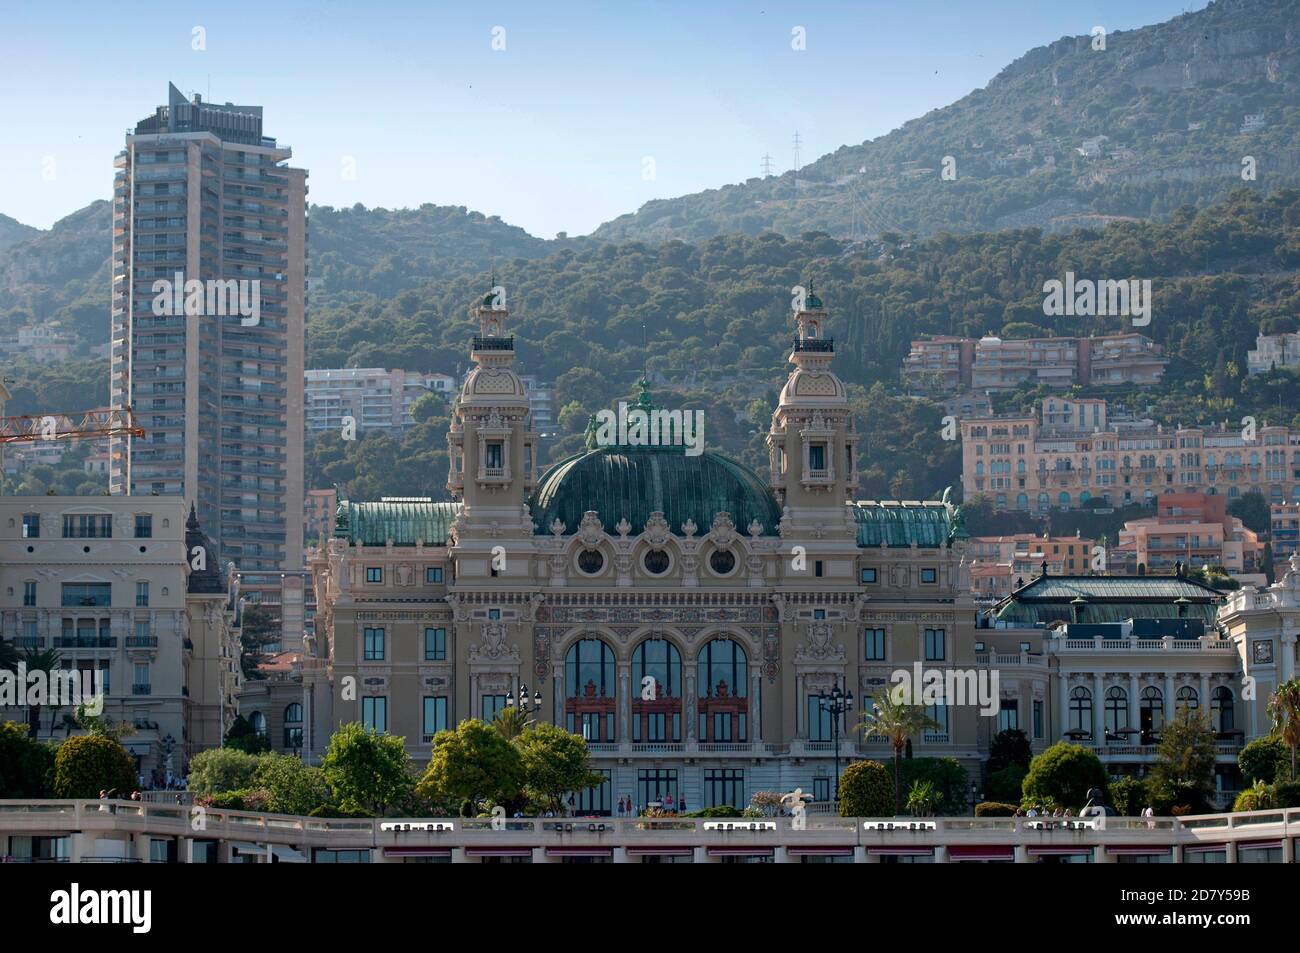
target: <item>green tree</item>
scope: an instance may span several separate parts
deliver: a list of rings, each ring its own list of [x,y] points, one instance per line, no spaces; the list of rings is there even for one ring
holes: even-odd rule
[[[516,798],[523,786],[524,774],[520,752],[493,727],[477,719],[470,719],[461,722],[454,730],[444,730],[434,736],[430,762],[416,789],[418,796],[436,799],[506,802]]]
[[[68,738],[59,745],[54,760],[53,793],[56,798],[96,798],[101,791],[108,791],[116,796],[127,797],[139,784],[134,761],[128,752],[116,740],[100,735],[81,735]]]
[[[61,655],[58,650],[51,648],[24,648],[19,656],[19,662],[24,666],[29,677],[36,673],[43,673],[47,684],[52,687],[52,674],[60,670]],[[34,740],[38,735],[43,705],[37,703],[29,706],[29,734]],[[53,731],[53,711],[50,730]]]
[[[1164,727],[1151,775],[1151,782],[1157,791],[1172,792],[1172,799],[1176,805],[1190,805],[1199,811],[1209,804],[1214,790],[1214,770],[1216,759],[1216,736],[1210,726],[1208,716],[1203,712],[1184,709],[1176,719]]]
[[[839,790],[839,812],[842,817],[886,817],[895,813],[895,787],[887,768],[877,761],[851,761],[841,774]]]
[[[48,797],[54,763],[54,750],[50,745],[37,742],[30,738],[27,726],[11,721],[0,723],[0,798],[11,799]]]
[[[1240,518],[1245,527],[1259,533],[1268,533],[1271,526],[1270,507],[1263,494],[1257,490],[1249,490],[1228,503],[1228,514]]]
[[[275,813],[299,815],[308,815],[314,810],[330,803],[331,797],[330,787],[321,768],[306,765],[297,756],[269,753],[258,756],[251,783],[253,787],[267,790],[270,796],[268,810]]]
[[[1297,780],[1297,749],[1300,745],[1300,679],[1294,678],[1279,685],[1268,704],[1268,711],[1272,725],[1272,733],[1280,739],[1290,752],[1290,781]]]
[[[1277,736],[1265,736],[1253,740],[1244,746],[1238,756],[1238,763],[1244,782],[1249,784],[1259,780],[1269,785],[1280,779],[1282,775],[1288,768],[1288,751],[1286,745]]]
[[[514,744],[519,754],[522,769],[523,787],[535,803],[557,811],[561,811],[561,798],[565,793],[578,792],[603,783],[604,777],[590,770],[587,743],[582,737],[548,723],[538,723],[530,726],[516,738]]]
[[[321,765],[326,780],[337,803],[343,808],[362,807],[381,817],[389,807],[400,803],[410,795],[414,785],[404,739],[366,728],[359,722],[341,725],[331,738]]]
[[[892,746],[894,762],[895,814],[902,814],[902,790],[901,761],[904,750],[913,736],[927,729],[938,729],[940,725],[924,713],[922,706],[908,704],[895,689],[883,693],[870,712],[865,712],[858,726],[866,738],[875,737],[886,738]]]
[[[441,397],[433,392],[429,392],[420,396],[411,405],[409,413],[413,420],[419,423],[423,423],[435,417],[445,416],[447,408]]]
[[[249,721],[241,714],[235,718],[226,734],[224,742],[225,747],[255,755],[270,750],[270,744],[269,739],[255,731]]]
[[[533,725],[534,719],[517,706],[509,706],[498,711],[492,722],[493,727],[500,733],[505,740],[513,742]]]
[[[1004,729],[996,734],[991,740],[988,767],[989,772],[999,771],[1011,765],[1015,765],[1027,770],[1032,758],[1032,750],[1028,739],[1024,731],[1019,729]]]
[[[1064,807],[1081,808],[1087,801],[1087,791],[1092,788],[1099,788],[1104,794],[1108,786],[1107,774],[1096,754],[1086,748],[1064,742],[1058,742],[1033,759],[1023,785],[1023,793],[1026,800],[1041,803],[1049,801]]]
[[[250,787],[259,763],[256,756],[234,747],[208,749],[200,752],[191,759],[187,784],[188,790],[195,794],[206,795]]]
[[[257,680],[265,677],[258,669],[258,665],[265,657],[266,647],[280,638],[280,619],[267,607],[257,603],[244,602],[240,613],[241,667],[245,680]]]

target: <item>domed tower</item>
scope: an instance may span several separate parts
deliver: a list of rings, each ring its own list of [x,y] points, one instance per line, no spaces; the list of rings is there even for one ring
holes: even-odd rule
[[[794,301],[797,332],[789,360],[795,367],[781,393],[768,437],[771,488],[787,514],[783,535],[795,529],[853,528],[854,524],[846,501],[851,499],[856,489],[856,428],[843,383],[831,369],[834,351],[833,339],[825,334],[828,315],[810,280],[806,294]]]
[[[525,515],[524,501],[536,484],[537,434],[532,431],[528,397],[523,383],[514,370],[514,338],[505,334],[509,315],[504,302],[504,289],[495,285],[475,309],[480,333],[473,337],[471,355],[474,364],[453,407],[448,437],[450,456],[448,491],[464,504],[456,525],[459,537],[531,536],[532,526]]]

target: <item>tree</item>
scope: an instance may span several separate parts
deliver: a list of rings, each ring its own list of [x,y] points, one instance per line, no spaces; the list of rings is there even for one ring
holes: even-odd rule
[[[1162,733],[1151,775],[1151,782],[1157,791],[1172,792],[1175,805],[1189,805],[1198,810],[1209,804],[1214,791],[1214,771],[1216,759],[1216,736],[1204,712],[1184,709],[1174,721],[1166,725]]]
[[[226,735],[224,742],[225,747],[234,749],[254,755],[271,750],[269,739],[255,731],[249,721],[241,714],[236,717]]]
[[[241,667],[245,680],[254,680],[266,677],[258,670],[258,664],[264,659],[266,646],[279,639],[281,621],[270,609],[257,603],[244,602],[240,613]]]
[[[1297,748],[1300,744],[1300,679],[1294,678],[1279,685],[1269,702],[1268,709],[1272,724],[1272,734],[1278,737],[1290,752],[1290,780],[1295,781],[1297,777]]]
[[[589,769],[589,754],[586,741],[581,737],[549,723],[539,723],[529,727],[515,739],[514,744],[519,754],[523,779],[523,788],[534,802],[559,812],[561,805],[561,798],[565,793],[581,791],[602,784],[605,778]]]
[[[989,772],[997,772],[1011,765],[1015,765],[1027,770],[1032,758],[1032,750],[1028,739],[1024,731],[1019,729],[1005,729],[995,734],[991,741],[988,768]]]
[[[1257,490],[1249,490],[1228,503],[1228,514],[1240,518],[1245,527],[1258,533],[1268,533],[1271,526],[1271,513],[1269,504],[1262,493]]]
[[[934,810],[944,815],[958,815],[966,813],[969,808],[970,788],[970,775],[956,758],[908,757],[902,761],[901,777],[903,790],[908,793],[918,781],[930,782],[935,797]]]
[[[301,815],[308,815],[314,810],[329,803],[331,792],[322,769],[304,764],[297,756],[268,753],[256,757],[256,766],[251,783],[255,788],[265,789],[270,796],[267,810],[275,813]]]
[[[55,648],[45,649],[25,648],[19,656],[18,662],[25,667],[28,676],[38,673],[43,673],[46,684],[52,689],[52,674],[60,670],[61,655]],[[34,739],[38,736],[40,724],[40,715],[43,705],[38,701],[29,706],[29,736]],[[52,697],[55,693],[51,690],[47,693]]]
[[[321,765],[326,780],[337,802],[342,808],[362,807],[381,817],[387,808],[400,802],[410,795],[413,785],[409,758],[406,753],[404,739],[366,728],[359,722],[342,725],[332,736]]]
[[[1058,742],[1033,759],[1023,785],[1024,798],[1028,801],[1041,803],[1050,801],[1060,806],[1078,809],[1086,803],[1088,789],[1097,788],[1105,792],[1108,786],[1107,774],[1097,755],[1088,749],[1064,742]]]
[[[430,762],[415,791],[422,797],[477,801],[486,800],[500,803],[516,798],[523,786],[524,770],[519,750],[504,738],[500,732],[481,720],[469,719],[460,723],[454,730],[444,730],[434,736]]]
[[[411,405],[409,412],[412,419],[419,423],[423,423],[434,417],[446,416],[446,405],[442,398],[433,392],[429,392],[420,396]]]
[[[855,761],[847,765],[841,775],[839,790],[839,812],[842,817],[884,817],[896,813],[895,804],[894,783],[890,781],[889,771],[878,761]]]
[[[888,739],[893,750],[894,762],[895,814],[902,814],[902,792],[901,761],[903,752],[912,736],[926,729],[939,729],[938,723],[926,715],[922,707],[906,703],[894,689],[883,693],[870,712],[865,713],[857,728],[864,732],[864,737],[882,737]]]
[[[203,750],[191,758],[188,779],[188,790],[195,794],[207,795],[250,787],[259,764],[258,758],[252,754],[234,747]]]
[[[48,797],[54,763],[54,750],[50,745],[37,742],[30,738],[27,726],[11,721],[0,723],[0,798],[12,799]]]
[[[134,759],[116,740],[100,735],[80,735],[67,739],[59,745],[54,760],[53,794],[57,798],[96,798],[102,790],[124,797],[137,788],[138,780]]]
[[[517,706],[509,706],[498,711],[492,722],[493,727],[508,741],[514,742],[521,735],[533,725],[534,721],[532,717]]]
[[[1244,782],[1248,784],[1259,780],[1269,785],[1280,779],[1281,773],[1287,770],[1288,760],[1288,750],[1279,737],[1267,736],[1254,739],[1243,747],[1238,756],[1238,763]]]

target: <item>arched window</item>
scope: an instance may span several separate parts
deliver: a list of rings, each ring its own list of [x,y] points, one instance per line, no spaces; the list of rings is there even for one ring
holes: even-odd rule
[[[1152,733],[1162,731],[1164,724],[1164,707],[1162,691],[1154,686],[1149,686],[1142,690],[1140,698],[1140,728],[1142,735],[1141,744],[1153,744]]]
[[[1105,702],[1105,725],[1106,731],[1112,734],[1117,733],[1120,729],[1128,729],[1128,702],[1125,690],[1117,686],[1113,686],[1106,691]]]
[[[1073,689],[1070,695],[1070,726],[1072,730],[1086,733],[1091,736],[1093,729],[1093,705],[1091,693],[1087,688],[1081,686]]]
[[[1068,492],[1063,491],[1058,494],[1058,503],[1063,508],[1068,508],[1070,504],[1070,496]]]
[[[1195,712],[1199,707],[1199,698],[1196,689],[1190,686],[1185,686],[1177,690],[1175,702],[1176,706],[1176,713],[1180,715],[1186,712]]]
[[[709,743],[744,742],[748,741],[748,659],[743,647],[733,640],[717,639],[704,644],[697,658],[697,683],[699,698],[699,741]]]
[[[637,645],[632,655],[632,683],[631,687],[632,741],[636,743],[657,742],[680,742],[682,738],[682,669],[681,656],[674,644],[662,638],[649,638]]]
[[[1234,700],[1231,690],[1224,686],[1214,688],[1211,699],[1211,724],[1218,733],[1225,733],[1233,731],[1235,727],[1234,718]]]
[[[300,749],[303,744],[303,707],[300,703],[294,702],[285,707],[283,721],[283,747],[287,749]]]
[[[1050,508],[1050,497],[1047,493],[1043,492],[1038,495],[1038,506],[1039,510],[1045,512]]]
[[[249,720],[251,726],[256,736],[265,738],[267,735],[267,722],[265,716],[260,712],[253,712]]]
[[[567,730],[591,742],[611,743],[617,740],[615,725],[616,697],[616,666],[614,652],[602,639],[586,638],[575,642],[567,652],[565,660],[565,706]]]
[[[1016,509],[1020,510],[1027,510],[1029,506],[1027,494],[1022,492],[1017,495]]]

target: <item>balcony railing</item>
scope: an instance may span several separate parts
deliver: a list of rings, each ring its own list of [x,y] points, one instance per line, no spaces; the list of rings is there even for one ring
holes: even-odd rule
[[[137,683],[132,685],[132,695],[152,695],[152,688],[151,684],[146,684]]]
[[[485,350],[514,351],[514,336],[504,337],[481,336],[475,335],[472,341],[472,350]]]

